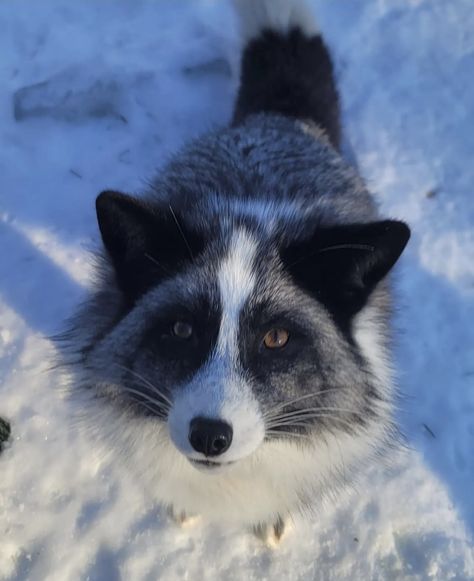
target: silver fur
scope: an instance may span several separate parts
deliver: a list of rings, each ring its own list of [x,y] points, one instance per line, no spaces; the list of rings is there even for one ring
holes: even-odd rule
[[[184,229],[192,229],[211,242],[201,258],[146,293],[126,315],[107,255],[99,256],[97,290],[71,322],[63,357],[71,375],[72,395],[80,398],[88,426],[115,448],[159,502],[190,514],[198,513],[217,520],[228,519],[250,525],[277,523],[291,513],[319,506],[343,487],[354,483],[363,467],[394,441],[396,432],[392,420],[394,394],[388,357],[390,298],[387,283],[381,283],[353,322],[353,334],[359,358],[325,310],[292,282],[277,259],[277,245],[307,238],[316,222],[322,226],[377,221],[379,212],[359,175],[331,146],[322,131],[310,123],[265,113],[250,117],[238,127],[223,129],[196,140],[178,154],[142,195],[152,204],[172,207]],[[256,309],[267,300],[277,309],[292,304],[301,314],[301,319],[314,330],[320,362],[310,373],[305,395],[292,382],[292,368],[265,379],[272,388],[258,390],[239,362],[239,318],[244,309]],[[171,301],[192,304],[196,297],[204,294],[223,308],[218,344],[204,364],[189,380],[174,386],[144,345],[147,330],[156,313],[165,312]],[[235,442],[219,461],[222,465],[218,470],[199,470],[188,460],[201,458],[189,445],[187,437],[188,424],[194,413],[223,418],[234,425]],[[310,430],[274,433],[272,426],[284,421],[285,404],[293,400],[319,417]]]

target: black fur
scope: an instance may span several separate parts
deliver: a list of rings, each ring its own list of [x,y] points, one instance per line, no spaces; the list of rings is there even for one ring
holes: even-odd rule
[[[122,413],[105,428],[138,465],[141,480],[152,486],[158,501],[175,507],[178,515],[202,512],[218,520],[226,516],[250,523],[273,523],[275,538],[283,532],[283,517],[320,500],[352,480],[358,470],[393,441],[392,403],[394,394],[386,363],[389,336],[390,288],[384,278],[402,251],[410,233],[404,223],[380,220],[375,202],[354,168],[345,163],[337,150],[340,142],[339,107],[331,60],[320,35],[308,37],[296,29],[284,34],[267,30],[247,45],[243,56],[241,85],[231,128],[220,129],[191,143],[171,160],[140,200],[108,191],[97,199],[98,219],[107,257],[116,276],[112,281],[108,267],[93,298],[73,320],[67,362],[78,371],[78,385],[94,389],[118,410],[125,397],[156,416],[156,431],[131,421],[124,430]],[[234,433],[231,445],[223,455],[223,464],[232,463],[229,474],[202,475],[192,467],[203,458],[189,440],[190,424],[197,416],[229,423]],[[290,339],[283,349],[267,350],[262,341],[264,334],[273,327],[287,329]],[[285,450],[280,463],[270,439],[293,442],[294,464]],[[193,333],[186,340],[173,336],[173,323],[183,320],[192,324]],[[360,439],[360,446],[339,446],[340,431]],[[275,493],[275,484],[281,481],[289,496]],[[123,317],[122,301],[128,301],[128,310]],[[251,11],[253,0],[245,0],[245,7]],[[92,398],[91,417],[98,406]]]
[[[3,449],[5,441],[6,443],[10,437],[11,433],[11,429],[10,424],[7,420],[4,420],[1,416],[0,419],[0,453]]]
[[[303,242],[294,244],[282,251],[282,258],[288,270],[297,283],[307,290],[326,306],[342,329],[347,329],[351,319],[365,304],[378,283],[385,277],[397,261],[405,247],[410,236],[410,230],[404,222],[386,220],[364,224],[343,225],[326,228],[317,228],[312,238]]]
[[[321,36],[306,37],[299,29],[293,29],[287,35],[270,30],[265,30],[260,37],[250,42],[243,52],[241,71],[241,81],[233,119],[234,125],[240,124],[248,115],[265,112],[279,113],[289,117],[313,121],[325,131],[334,147],[339,148],[340,140],[339,98],[335,82],[332,62],[327,48]]]
[[[116,192],[105,191],[98,196],[96,202],[97,217],[102,238],[115,270],[118,284],[124,295],[126,303],[131,305],[150,288],[175,274],[188,262],[192,261],[203,249],[205,243],[200,236],[192,232],[184,232],[183,227],[171,207],[152,205],[128,195]]]
[[[217,340],[222,313],[217,301],[208,301],[208,297],[195,300],[192,306],[188,304],[185,306],[178,301],[174,305],[170,304],[158,312],[154,319],[150,321],[149,328],[137,350],[147,359],[164,370],[168,381],[178,384],[193,376],[204,364],[214,350]],[[184,321],[192,324],[193,333],[188,339],[181,339],[173,335],[172,328],[175,321]]]

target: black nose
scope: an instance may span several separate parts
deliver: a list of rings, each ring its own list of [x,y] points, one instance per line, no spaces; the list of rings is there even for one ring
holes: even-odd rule
[[[231,426],[223,421],[197,417],[192,420],[190,424],[189,440],[193,448],[198,452],[202,453],[206,456],[217,456],[222,454],[229,449],[232,441],[233,431]]]

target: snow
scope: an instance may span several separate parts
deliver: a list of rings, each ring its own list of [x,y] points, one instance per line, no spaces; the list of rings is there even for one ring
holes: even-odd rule
[[[308,521],[298,520],[277,550],[268,549],[244,531],[202,522],[182,529],[171,523],[116,455],[100,453],[89,433],[78,428],[74,406],[65,396],[61,377],[49,367],[55,351],[49,337],[87,294],[91,271],[88,252],[98,241],[93,202],[97,193],[107,187],[135,192],[185,140],[228,121],[236,88],[237,36],[232,7],[222,0],[135,2],[131,0],[73,3],[66,0],[45,0],[39,4],[20,0],[0,4],[0,175],[0,414],[12,422],[12,440],[0,457],[0,580],[224,579],[419,580],[474,579],[474,222],[473,184],[474,122],[474,13],[471,0],[312,1],[338,66],[347,138],[359,166],[387,215],[408,220],[414,235],[397,274],[399,292],[397,365],[402,389],[400,421],[407,436],[407,450],[396,458],[389,474],[374,467],[355,494],[338,502],[334,508]]]

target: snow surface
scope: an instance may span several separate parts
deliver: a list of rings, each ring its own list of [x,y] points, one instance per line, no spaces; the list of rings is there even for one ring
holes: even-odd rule
[[[185,140],[229,120],[235,88],[238,47],[234,14],[225,0],[138,2],[134,0],[87,2],[18,0],[0,3],[0,413],[12,421],[13,440],[0,457],[0,580],[172,580],[176,579],[425,580],[474,579],[474,205],[473,201],[474,173],[474,13],[471,0],[314,0],[313,4],[338,65],[347,136],[361,170],[388,215],[406,219],[413,227],[413,238],[399,270],[398,363],[402,393],[400,419],[410,445],[388,475],[375,468],[359,491],[313,522],[297,522],[278,550],[267,549],[246,532],[202,523],[181,530],[171,523],[115,455],[99,455],[90,436],[75,427],[74,407],[62,393],[60,377],[47,369],[54,350],[48,336],[61,328],[61,322],[86,295],[91,271],[87,252],[99,239],[93,210],[95,194],[107,187],[139,192],[143,183]]]

